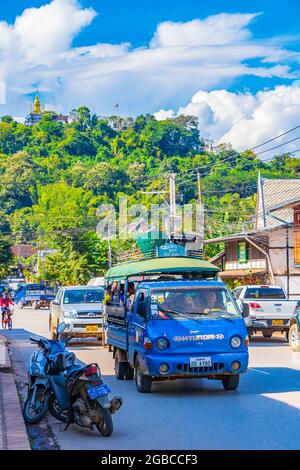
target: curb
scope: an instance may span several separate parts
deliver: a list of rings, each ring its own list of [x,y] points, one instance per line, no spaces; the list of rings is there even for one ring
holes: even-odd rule
[[[6,338],[0,335],[0,449],[5,450],[31,450],[25,424],[23,419],[22,412],[18,395],[13,373],[11,362],[8,351],[8,343]]]

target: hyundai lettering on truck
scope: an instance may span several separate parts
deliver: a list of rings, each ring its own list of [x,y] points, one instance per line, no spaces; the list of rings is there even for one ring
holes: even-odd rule
[[[234,297],[224,283],[218,279],[219,269],[212,264],[196,258],[178,257],[165,257],[139,261],[113,267],[107,273],[106,277],[107,297],[106,295],[107,341],[114,356],[116,378],[120,380],[135,378],[137,390],[142,393],[151,392],[152,382],[188,378],[205,378],[221,381],[225,390],[233,390],[238,387],[240,375],[248,370],[248,335],[243,316],[247,316],[249,307],[245,306],[243,315],[239,308]]]

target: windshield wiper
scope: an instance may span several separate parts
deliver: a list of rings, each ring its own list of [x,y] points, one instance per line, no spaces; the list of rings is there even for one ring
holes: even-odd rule
[[[207,312],[202,312],[199,314],[204,315],[211,316],[215,318],[219,318],[220,320],[220,318],[225,319],[229,321],[232,321],[232,318],[225,316],[226,315],[216,313],[216,312],[209,311]],[[193,313],[195,313],[194,311]]]
[[[200,321],[199,320],[195,318],[191,318],[193,317],[193,314],[189,314],[189,313],[186,314],[182,312],[179,312],[175,310],[163,309],[165,308],[158,307],[160,311],[168,313],[175,314],[183,318],[188,320],[192,319],[196,321]]]

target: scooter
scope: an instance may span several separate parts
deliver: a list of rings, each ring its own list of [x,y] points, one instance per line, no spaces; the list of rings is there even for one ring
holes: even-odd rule
[[[76,364],[76,358],[74,353],[70,353],[66,348],[68,342],[71,338],[63,341],[55,340],[37,340],[30,338],[42,349],[42,353],[34,353],[30,365],[30,375],[28,395],[23,411],[24,418],[27,423],[33,424],[41,421],[48,411],[57,419],[67,424],[65,430],[72,423],[91,429],[95,426],[102,435],[109,436],[113,433],[112,415],[122,406],[122,397],[114,397],[111,401],[109,398],[110,388],[103,382],[100,369],[96,363],[83,366]],[[57,328],[57,335],[62,334],[66,326],[62,322]]]

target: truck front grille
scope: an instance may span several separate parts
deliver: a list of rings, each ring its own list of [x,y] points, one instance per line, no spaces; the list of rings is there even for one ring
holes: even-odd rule
[[[102,316],[102,314],[98,312],[78,312],[77,315],[78,318],[86,318],[90,319],[97,318],[101,318]]]
[[[177,368],[181,373],[194,374],[202,374],[219,373],[224,368],[224,364],[222,363],[213,363],[213,365],[209,367],[192,367],[188,364],[179,364],[178,363]]]

